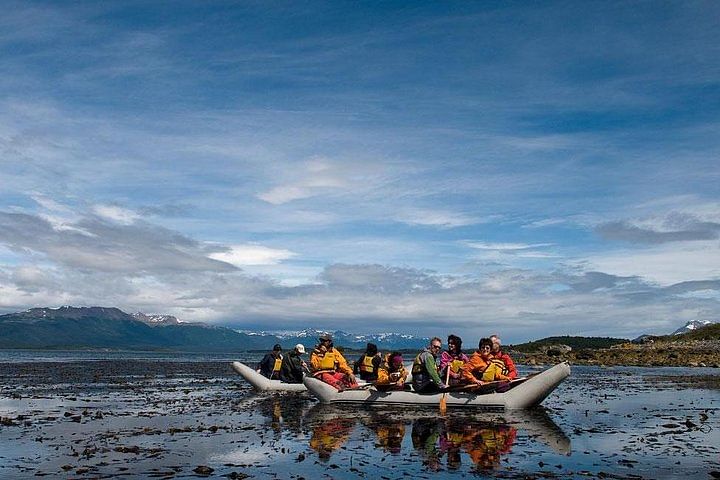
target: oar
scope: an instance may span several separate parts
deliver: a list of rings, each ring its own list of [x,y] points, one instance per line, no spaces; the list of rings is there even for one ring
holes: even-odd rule
[[[440,413],[441,415],[445,415],[447,407],[447,401],[446,397],[448,392],[444,392],[442,395],[439,406]],[[450,365],[448,365],[447,370],[446,376],[446,380],[445,384],[447,389],[447,387],[449,382],[450,372]]]

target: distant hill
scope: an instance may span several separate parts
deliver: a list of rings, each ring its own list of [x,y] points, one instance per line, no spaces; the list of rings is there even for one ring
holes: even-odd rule
[[[711,325],[715,323],[710,321],[704,320],[694,320],[688,322],[683,326],[674,331],[671,335],[680,335],[686,333],[692,332],[700,328]]]
[[[667,335],[669,336],[658,337],[658,340],[675,343],[690,340],[720,340],[720,323],[709,323],[704,326],[700,326],[685,333]]]
[[[176,317],[165,315],[128,314],[116,308],[96,307],[68,307],[55,308],[35,308],[22,312],[0,315],[0,348],[19,349],[67,349],[108,348],[112,349],[228,352],[248,350],[266,350],[279,343],[287,350],[300,342],[309,348],[317,344],[318,336],[325,331],[309,329],[298,332],[287,332],[283,334],[267,333],[240,332],[230,328],[196,323],[181,322]],[[373,342],[383,351],[399,349],[418,349],[427,344],[428,339],[405,334],[386,333],[367,335],[357,335],[340,331],[331,332],[336,346],[352,350],[364,350],[368,342]]]
[[[614,345],[625,343],[629,340],[620,338],[602,337],[563,336],[556,336],[554,337],[548,337],[534,341],[516,345],[510,345],[509,348],[513,350],[525,353],[529,353],[536,352],[553,345],[565,345],[569,346],[574,350],[608,348]]]
[[[62,307],[57,309],[39,308],[0,316],[0,348],[26,348],[51,349],[102,348],[144,350],[167,350],[229,352],[241,350],[266,348],[265,342],[227,328],[196,324],[181,324],[157,322],[153,327],[116,308],[94,307]]]

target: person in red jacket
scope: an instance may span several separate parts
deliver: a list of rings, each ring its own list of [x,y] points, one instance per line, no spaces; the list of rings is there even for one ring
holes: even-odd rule
[[[508,354],[501,351],[501,341],[498,335],[492,335],[489,337],[492,343],[492,348],[491,352],[494,359],[502,360],[505,366],[502,373],[512,380],[518,377],[518,373],[514,363],[510,356]]]

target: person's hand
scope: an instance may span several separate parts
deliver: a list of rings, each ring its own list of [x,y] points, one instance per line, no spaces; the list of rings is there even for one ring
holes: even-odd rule
[[[439,387],[439,389],[444,390],[448,388],[448,384],[447,386],[444,382],[440,382]]]
[[[321,346],[317,349],[322,353],[326,353],[327,351],[327,347],[324,345],[319,345]]]
[[[354,375],[355,374],[350,374],[349,377],[351,383],[356,383],[356,379]]]
[[[390,374],[390,378],[392,381],[396,381],[400,379],[400,373],[398,372],[394,372]]]

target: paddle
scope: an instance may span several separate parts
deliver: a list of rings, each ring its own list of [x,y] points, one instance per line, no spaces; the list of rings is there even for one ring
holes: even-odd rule
[[[440,413],[441,415],[445,415],[447,407],[447,401],[446,397],[447,395],[447,391],[442,394],[442,395],[439,406]],[[445,384],[447,389],[448,383],[449,385],[450,369],[450,365],[447,366],[446,380]]]

